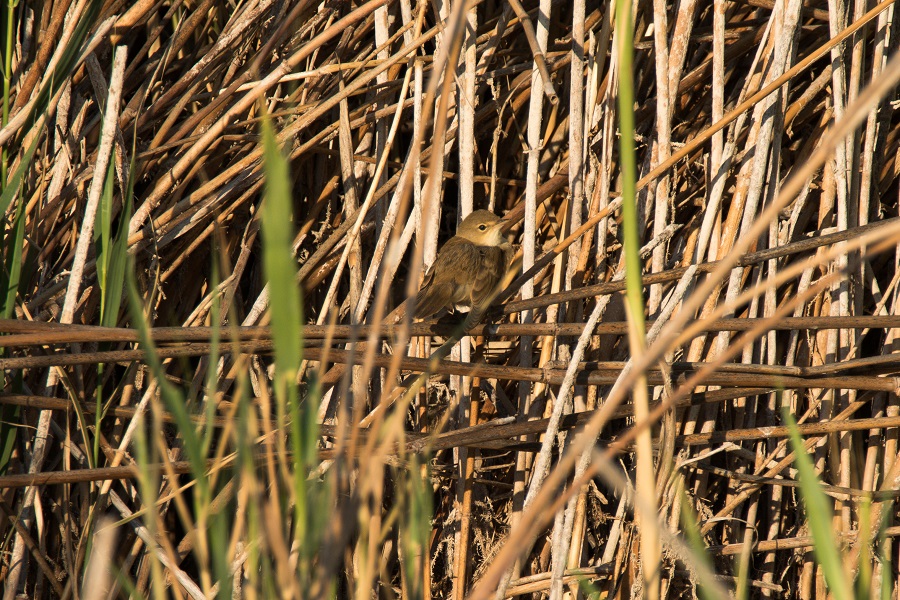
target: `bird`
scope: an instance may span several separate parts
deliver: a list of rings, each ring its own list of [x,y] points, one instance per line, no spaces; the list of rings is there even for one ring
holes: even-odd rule
[[[445,309],[469,308],[469,314],[465,322],[470,326],[478,323],[500,289],[513,255],[513,246],[502,236],[502,229],[505,222],[489,210],[477,210],[468,215],[461,223],[456,234],[441,247],[433,263],[427,272],[415,300],[415,317],[421,319],[430,317]]]

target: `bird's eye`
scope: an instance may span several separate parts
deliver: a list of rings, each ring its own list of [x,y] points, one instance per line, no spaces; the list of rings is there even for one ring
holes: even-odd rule
[[[486,230],[488,225],[482,224],[480,225],[479,226],[479,230],[482,231]]]

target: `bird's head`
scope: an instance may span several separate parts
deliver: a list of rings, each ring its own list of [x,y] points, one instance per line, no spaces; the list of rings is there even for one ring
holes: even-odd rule
[[[479,246],[498,246],[503,242],[502,229],[504,222],[497,216],[493,213],[487,210],[478,210],[469,214],[462,222],[457,232],[457,235],[466,239]]]

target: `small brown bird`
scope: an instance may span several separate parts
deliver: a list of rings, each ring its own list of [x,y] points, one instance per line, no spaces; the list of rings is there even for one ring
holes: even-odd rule
[[[470,308],[467,320],[470,326],[478,323],[497,293],[507,271],[513,254],[512,247],[503,237],[501,230],[504,222],[489,210],[477,210],[467,216],[460,225],[456,235],[444,244],[426,275],[421,288],[417,294],[415,317],[422,318],[432,316],[444,308]]]

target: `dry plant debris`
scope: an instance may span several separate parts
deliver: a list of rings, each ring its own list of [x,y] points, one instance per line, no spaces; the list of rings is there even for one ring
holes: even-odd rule
[[[900,272],[900,122],[894,114],[898,76],[895,3],[780,0],[637,2],[633,18],[636,159],[648,354],[631,357],[625,312],[618,107],[621,36],[611,2],[481,2],[201,0],[46,0],[4,4],[2,160],[3,268],[0,278],[3,390],[0,396],[0,577],[6,598],[245,597],[326,598],[602,597],[693,598],[698,591],[752,597],[826,598],[826,586],[803,509],[781,407],[795,415],[822,485],[834,503],[833,531],[864,598],[898,586],[898,488]],[[453,322],[410,323],[400,309],[461,217],[481,207],[506,216],[524,268],[485,323],[461,339]],[[269,281],[263,257],[267,163],[261,123],[270,122],[289,165],[294,264],[303,302],[303,359],[285,403],[270,302],[291,280]],[[635,494],[636,436],[652,432],[655,489]],[[642,380],[651,398],[649,419],[636,419],[630,394]]]

